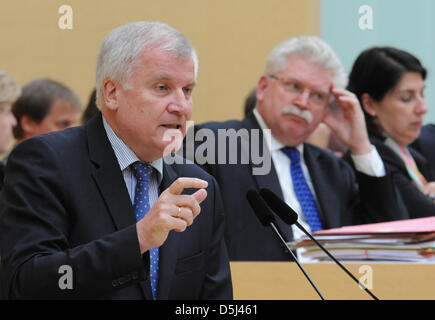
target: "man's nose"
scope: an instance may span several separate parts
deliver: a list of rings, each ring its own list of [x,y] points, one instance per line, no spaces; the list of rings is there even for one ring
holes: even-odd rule
[[[173,95],[172,101],[169,103],[168,110],[170,112],[176,112],[182,114],[186,113],[191,107],[191,99],[187,96],[186,95],[183,89],[179,89],[181,90],[176,90]]]
[[[307,108],[308,105],[311,92],[310,91],[308,88],[306,88],[301,92],[299,93],[294,102],[295,105],[302,108]]]

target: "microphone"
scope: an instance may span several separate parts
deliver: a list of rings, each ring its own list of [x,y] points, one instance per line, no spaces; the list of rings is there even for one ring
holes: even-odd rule
[[[355,278],[355,276],[347,269],[322,245],[297,221],[299,215],[279,197],[269,189],[261,189],[260,194],[268,205],[283,221],[289,225],[293,225],[294,224],[310,238],[319,247],[339,266],[358,284],[375,300],[379,300],[374,294]]]
[[[301,265],[292,251],[278,230],[275,224],[275,218],[273,214],[268,206],[264,200],[257,191],[253,190],[249,190],[246,195],[249,203],[257,217],[263,226],[267,227],[270,226],[279,239],[286,247],[298,266],[301,270],[310,283],[322,300],[325,300],[320,292],[307,273]]]

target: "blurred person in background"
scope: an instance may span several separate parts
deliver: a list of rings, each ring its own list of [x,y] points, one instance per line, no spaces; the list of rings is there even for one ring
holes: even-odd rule
[[[213,145],[215,152],[200,153],[205,149],[200,139],[194,139],[195,153],[187,152],[188,156],[195,155],[192,159],[215,177],[221,188],[226,214],[226,238],[230,261],[271,261],[288,260],[288,254],[270,231],[260,224],[246,197],[247,192],[253,189],[258,191],[266,187],[274,192],[297,212],[301,224],[311,232],[348,225],[405,219],[406,210],[398,200],[400,196],[391,176],[386,173],[382,160],[369,140],[361,107],[355,95],[344,89],[347,83],[347,76],[340,61],[330,46],[318,37],[303,36],[289,39],[277,45],[267,59],[265,69],[258,82],[256,93],[256,107],[242,120],[231,120],[223,122],[210,122],[193,126],[197,133],[217,137]],[[326,123],[349,148],[358,171],[354,171],[347,162],[338,158],[330,152],[306,142],[320,123]],[[302,234],[279,219],[275,222],[285,241],[297,240]],[[335,101],[342,112],[340,117],[330,114],[331,101]],[[186,135],[195,137],[195,130]],[[272,133],[268,140],[264,132]],[[257,150],[262,157],[256,157]],[[254,138],[254,132],[260,133]],[[254,171],[261,166],[261,171]],[[190,142],[186,140],[186,148]],[[244,153],[249,155],[243,159]]]
[[[252,111],[256,107],[257,101],[256,96],[256,92],[257,88],[255,86],[246,97],[245,99],[244,108],[244,116],[245,116]]]
[[[387,171],[391,173],[404,201],[411,219],[435,215],[435,167],[425,157],[410,146],[420,135],[424,117],[428,110],[424,97],[426,70],[418,59],[408,52],[392,47],[373,47],[362,52],[356,60],[349,77],[348,90],[353,91],[359,100],[365,115],[370,141],[375,145],[385,164]]]
[[[81,119],[81,123],[82,125],[86,124],[89,120],[93,118],[93,116],[99,113],[99,110],[97,106],[96,105],[96,89],[93,89],[93,90],[89,98],[87,106],[82,115]]]
[[[307,142],[328,150],[334,153],[337,157],[341,157],[348,149],[347,147],[337,135],[337,134],[330,129],[327,125],[323,123],[319,123],[319,124],[309,137],[307,138]],[[257,102],[256,96],[256,92],[257,88],[255,86],[248,95],[245,100],[244,109],[244,116],[246,116],[255,109]],[[330,111],[332,115],[340,113],[340,109],[334,100],[334,103],[330,105]]]
[[[18,144],[19,143],[34,136],[65,129],[78,124],[82,105],[76,94],[70,89],[61,83],[50,79],[45,78],[32,81],[23,86],[22,94],[18,100],[12,105],[12,111],[17,121],[17,125],[13,132]]]
[[[15,118],[11,112],[11,106],[14,102],[19,96],[21,91],[20,86],[16,82],[9,74],[4,71],[0,70],[0,154],[6,153],[11,143],[12,133],[12,129],[16,124]],[[4,164],[0,163],[0,191],[3,187],[3,184],[5,167]],[[2,296],[1,289],[0,290],[0,297]],[[0,271],[0,277],[1,275],[1,269]],[[1,256],[0,259],[1,262]]]
[[[4,71],[0,70],[0,154],[6,153],[11,143],[12,133],[12,129],[17,123],[15,118],[11,112],[11,107],[15,100],[19,97],[21,90],[19,86],[16,82],[9,74]],[[5,167],[1,162],[0,165],[0,189],[2,188],[3,184],[4,171]]]

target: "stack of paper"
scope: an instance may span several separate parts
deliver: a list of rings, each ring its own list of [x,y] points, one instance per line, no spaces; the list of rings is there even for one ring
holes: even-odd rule
[[[318,231],[313,236],[318,241],[338,260],[350,260],[357,261],[366,260],[389,261],[420,262],[435,263],[435,217],[424,218],[405,220],[390,222],[350,226],[340,228]],[[311,240],[307,237],[303,237],[295,243],[291,243],[293,248],[304,248],[302,256],[311,259],[317,259],[321,261],[327,261],[331,259]]]

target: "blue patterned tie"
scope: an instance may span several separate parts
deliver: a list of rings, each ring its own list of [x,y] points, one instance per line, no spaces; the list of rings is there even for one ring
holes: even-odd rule
[[[137,182],[136,185],[134,200],[134,204],[133,206],[137,221],[141,220],[146,214],[150,210],[149,193],[149,179],[153,169],[149,166],[137,161],[130,166],[135,177]],[[150,276],[152,291],[153,298],[156,299],[157,293],[158,276],[159,264],[159,248],[150,248]]]
[[[305,179],[302,169],[300,159],[300,153],[296,148],[292,147],[286,147],[282,149],[285,154],[290,158],[290,171],[294,189],[297,197],[300,204],[306,220],[310,227],[312,232],[323,229],[322,223],[320,219],[318,210],[316,202],[312,193]]]

